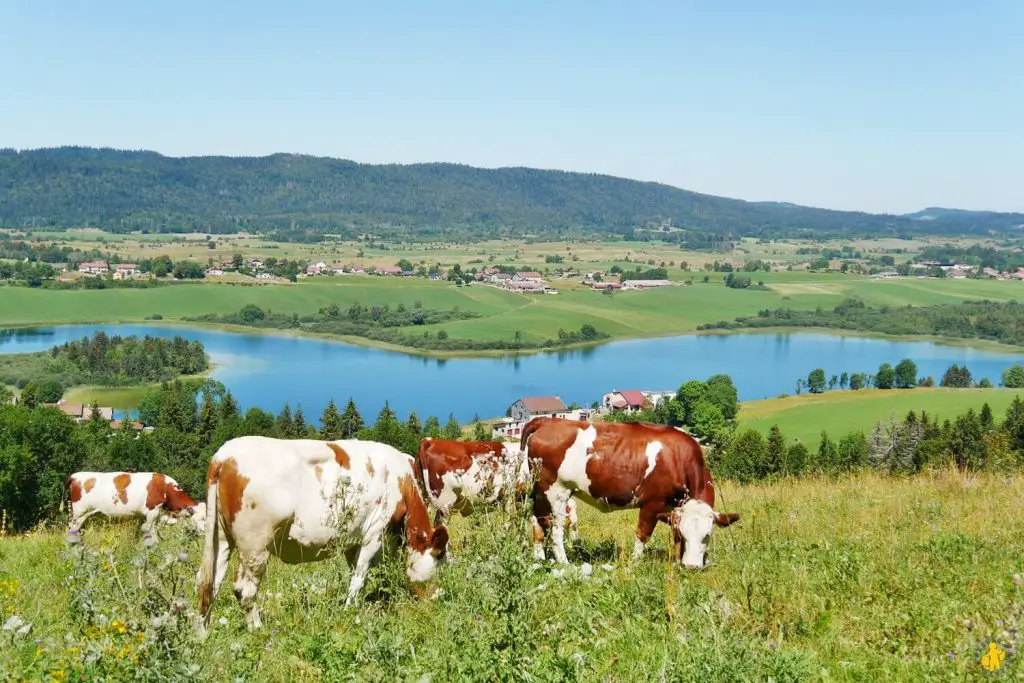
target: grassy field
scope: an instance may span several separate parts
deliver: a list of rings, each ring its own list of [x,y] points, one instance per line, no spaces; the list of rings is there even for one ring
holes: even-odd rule
[[[877,421],[895,417],[902,419],[909,411],[926,412],[933,417],[952,419],[972,408],[977,412],[986,401],[999,420],[1015,396],[1024,394],[1021,390],[996,388],[982,389],[916,388],[911,390],[876,390],[838,391],[743,402],[738,417],[740,428],[752,428],[767,434],[773,424],[777,424],[787,440],[797,439],[809,446],[816,446],[824,430],[835,440],[851,431],[863,431],[869,435]]]
[[[55,323],[140,321],[158,312],[167,321],[204,314],[233,312],[250,303],[275,312],[309,314],[330,303],[345,307],[356,302],[366,305],[411,305],[418,300],[427,308],[459,308],[480,313],[484,317],[438,325],[454,338],[511,340],[518,330],[527,341],[556,338],[559,329],[577,329],[586,322],[615,338],[642,337],[691,332],[699,325],[756,313],[760,309],[784,306],[805,309],[834,306],[847,296],[859,296],[870,304],[923,305],[970,299],[1010,300],[1020,297],[1022,284],[1006,281],[913,279],[876,281],[857,276],[782,271],[761,275],[771,291],[733,290],[721,284],[721,274],[711,274],[712,282],[691,285],[604,295],[589,290],[569,289],[556,295],[522,295],[483,285],[458,288],[448,283],[416,279],[346,276],[312,278],[296,284],[251,286],[209,283],[141,289],[79,290],[62,291],[9,287],[0,291],[0,326]]]
[[[65,393],[63,397],[66,402],[86,405],[90,405],[95,401],[99,406],[110,407],[120,410],[134,410],[147,392],[155,385],[150,385],[127,387],[107,387],[87,385],[69,388]]]
[[[340,558],[298,567],[272,560],[259,597],[265,629],[247,633],[228,580],[214,604],[213,633],[205,643],[196,643],[187,624],[195,604],[193,583],[202,541],[179,526],[165,528],[155,549],[143,549],[133,527],[86,527],[86,553],[64,556],[60,530],[0,539],[0,622],[16,616],[33,626],[29,636],[1,633],[0,664],[12,680],[231,680],[358,681],[569,680],[592,681],[703,680],[846,681],[1007,680],[1020,674],[1022,599],[1019,541],[1024,535],[1024,516],[1014,513],[1024,492],[1024,476],[938,474],[895,480],[864,473],[839,480],[813,479],[744,487],[722,484],[727,509],[742,513],[741,523],[713,534],[709,569],[695,574],[667,563],[667,531],[659,529],[639,563],[627,562],[636,516],[632,511],[601,515],[581,505],[580,542],[569,552],[572,562],[594,564],[590,577],[575,571],[561,576],[528,560],[529,533],[523,513],[482,512],[452,521],[452,547],[459,561],[439,572],[440,596],[429,602],[410,597],[399,561],[387,560],[371,571],[362,603],[348,611],[341,606],[349,572]],[[979,663],[992,641],[1009,654],[992,676]]]

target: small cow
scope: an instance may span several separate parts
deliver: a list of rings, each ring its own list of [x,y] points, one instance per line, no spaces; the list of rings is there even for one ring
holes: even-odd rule
[[[431,579],[438,563],[444,560],[449,538],[446,526],[432,526],[416,481],[415,461],[387,444],[358,440],[323,441],[304,439],[284,440],[258,436],[246,436],[227,441],[214,455],[208,470],[206,537],[199,576],[199,609],[202,619],[200,634],[205,635],[213,599],[225,577],[230,553],[236,549],[240,557],[233,587],[250,629],[262,626],[255,598],[271,554],[291,565],[324,559],[340,549],[353,569],[345,605],[352,604],[363,585],[369,566],[381,548],[386,530],[398,534],[404,525],[407,550],[406,575],[417,592]]]
[[[521,501],[529,494],[531,478],[528,460],[518,444],[495,441],[483,442],[469,442],[429,437],[421,440],[417,458],[427,496],[436,510],[434,523],[438,524],[454,511],[467,515],[475,504],[495,505],[510,496]],[[575,501],[571,499],[567,502],[566,519],[571,538],[575,539],[577,535],[578,516]]]
[[[567,564],[563,541],[563,511],[567,500],[575,495],[602,511],[632,508],[640,509],[633,559],[639,558],[659,519],[671,524],[678,559],[688,568],[703,568],[706,564],[707,544],[713,525],[727,526],[739,519],[739,514],[714,512],[714,487],[699,444],[685,432],[669,427],[643,423],[626,424],[589,422],[544,417],[531,420],[524,428],[520,444],[539,471],[533,491],[534,557],[544,560],[544,540],[549,528],[555,560]]]
[[[206,505],[195,501],[183,490],[173,478],[157,472],[76,472],[68,478],[70,492],[71,520],[69,527],[69,542],[76,543],[80,541],[80,531],[86,520],[99,513],[111,518],[144,517],[142,529],[146,544],[155,543],[155,523],[161,515],[191,515],[198,528],[204,528]]]

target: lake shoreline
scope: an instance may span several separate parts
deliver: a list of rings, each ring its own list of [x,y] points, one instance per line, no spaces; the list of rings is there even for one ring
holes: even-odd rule
[[[527,349],[515,351],[504,349],[476,350],[425,350],[372,340],[363,337],[309,332],[302,330],[271,328],[258,328],[233,324],[175,320],[144,320],[88,321],[69,323],[30,323],[5,325],[0,330],[39,329],[58,327],[125,325],[151,325],[165,327],[225,332],[233,334],[273,336],[321,340],[415,357],[438,359],[522,358],[536,355],[553,354],[593,349],[615,343],[679,337],[728,336],[755,334],[823,334],[833,336],[884,340],[888,341],[927,342],[943,346],[967,348],[1006,354],[1018,354],[1024,352],[1021,347],[985,339],[950,337],[930,335],[892,335],[879,332],[820,327],[757,327],[734,329],[714,329],[644,335],[622,335],[600,340],[584,342],[549,348]]]

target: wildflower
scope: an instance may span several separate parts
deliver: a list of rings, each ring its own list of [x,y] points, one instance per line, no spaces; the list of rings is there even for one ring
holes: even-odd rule
[[[127,630],[126,625],[121,620],[115,620],[111,622],[110,627],[111,631],[115,631],[120,634],[124,634]]]
[[[134,558],[133,563],[135,567],[141,567],[145,566],[146,562],[145,558],[141,556]]]
[[[227,618],[223,616],[219,618],[218,623],[219,624],[223,626],[227,626],[228,622]]]
[[[1013,583],[1017,586],[1021,586],[1024,581],[1020,573],[1014,573],[1012,576]]]
[[[19,628],[24,624],[23,620],[19,617],[15,615],[10,617],[3,625],[3,631],[13,631]]]
[[[178,561],[182,563],[189,563],[189,558],[188,553],[184,551],[180,551],[177,556]]]

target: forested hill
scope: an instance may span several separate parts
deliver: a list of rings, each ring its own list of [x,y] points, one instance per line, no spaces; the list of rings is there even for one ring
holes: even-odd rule
[[[685,229],[691,234],[783,236],[813,230],[817,235],[936,234],[1004,232],[1024,224],[1024,214],[949,212],[925,219],[822,210],[782,203],[742,201],[695,193],[665,185],[601,175],[519,168],[483,169],[453,164],[371,165],[330,158],[282,154],[260,157],[167,157],[153,152],[67,147],[24,151],[0,150],[0,226],[12,228],[89,226],[115,230],[203,230],[222,232],[250,229],[353,235],[360,232],[438,234],[465,237],[511,234],[621,233],[667,225]]]

